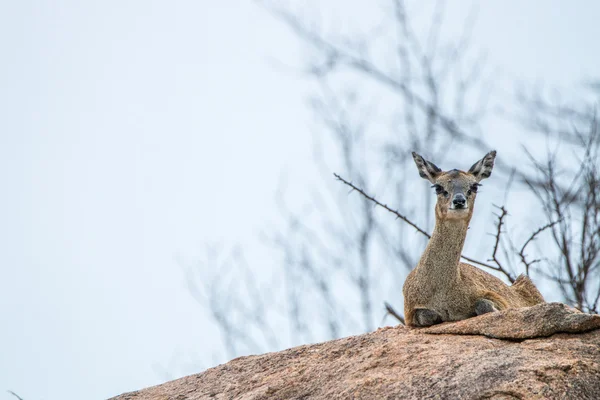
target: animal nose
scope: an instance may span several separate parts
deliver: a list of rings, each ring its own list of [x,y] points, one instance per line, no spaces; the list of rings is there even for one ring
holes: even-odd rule
[[[455,208],[464,208],[466,204],[466,199],[464,195],[459,193],[460,194],[456,194],[453,199],[453,204]]]

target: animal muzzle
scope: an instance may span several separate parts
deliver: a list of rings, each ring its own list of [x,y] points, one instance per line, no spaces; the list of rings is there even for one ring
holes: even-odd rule
[[[452,209],[463,209],[467,208],[467,200],[465,196],[461,193],[458,193],[453,196],[452,203]]]

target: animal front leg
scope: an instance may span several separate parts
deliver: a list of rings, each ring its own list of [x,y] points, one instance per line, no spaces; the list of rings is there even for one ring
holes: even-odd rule
[[[442,317],[436,311],[428,309],[416,309],[414,315],[414,325],[420,327],[424,327],[433,325],[438,324],[442,322]]]
[[[485,314],[491,312],[499,311],[496,307],[493,302],[487,299],[480,299],[476,301],[475,306],[475,311],[476,315],[480,315]]]

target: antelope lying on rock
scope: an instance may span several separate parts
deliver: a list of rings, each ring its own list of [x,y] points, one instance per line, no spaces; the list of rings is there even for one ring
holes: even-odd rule
[[[460,258],[472,214],[478,186],[480,181],[490,176],[493,168],[496,152],[492,151],[478,161],[466,173],[455,169],[445,172],[416,153],[412,153],[421,177],[430,181],[437,192],[437,203],[435,207],[436,222],[434,231],[417,266],[408,276],[403,287],[405,319],[407,325],[420,327],[432,325],[447,321],[457,321],[490,312],[511,308],[528,307],[545,301],[529,277],[520,275],[510,287],[497,278],[472,265],[460,262]]]

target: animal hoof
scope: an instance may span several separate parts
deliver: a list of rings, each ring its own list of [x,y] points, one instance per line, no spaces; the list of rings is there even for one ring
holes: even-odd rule
[[[414,315],[415,325],[420,327],[424,327],[434,325],[443,322],[441,316],[435,311],[428,309],[417,309]]]
[[[476,315],[480,315],[492,312],[498,311],[498,310],[490,300],[486,299],[479,299],[475,304],[475,311]]]

